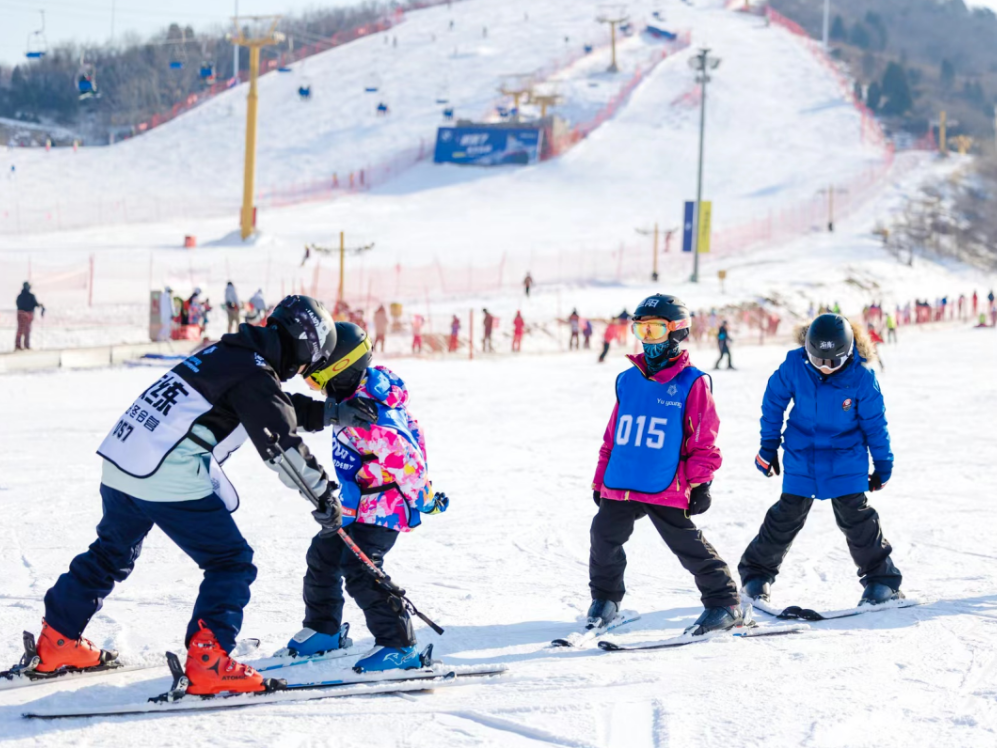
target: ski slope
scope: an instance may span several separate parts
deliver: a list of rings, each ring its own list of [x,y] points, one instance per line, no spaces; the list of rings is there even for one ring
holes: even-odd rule
[[[443,638],[418,625],[419,638],[453,663],[503,663],[511,669],[505,681],[430,694],[279,705],[203,715],[104,721],[24,722],[18,715],[30,708],[141,698],[166,688],[166,671],[133,673],[113,680],[0,692],[0,731],[7,746],[88,745],[175,745],[512,746],[846,746],[850,748],[925,745],[991,746],[997,723],[997,646],[992,631],[997,615],[997,577],[990,531],[997,519],[986,490],[995,484],[997,394],[992,373],[997,362],[992,330],[950,329],[942,333],[906,333],[885,351],[887,370],[881,375],[898,467],[887,489],[874,497],[908,592],[934,600],[926,606],[813,625],[810,633],[768,639],[710,642],[667,652],[635,654],[547,650],[546,642],[571,630],[587,606],[588,527],[594,510],[588,490],[602,433],[614,401],[613,380],[626,364],[618,353],[600,368],[589,353],[452,363],[406,360],[391,364],[412,388],[412,411],[425,427],[433,482],[452,497],[451,509],[400,540],[386,563],[419,607],[447,628]],[[38,629],[44,591],[90,541],[100,512],[97,446],[124,403],[157,375],[156,369],[122,369],[4,377],[0,409],[11,428],[0,430],[0,490],[6,517],[0,528],[0,664],[20,657],[20,631]],[[236,519],[255,550],[260,571],[242,633],[264,639],[264,654],[279,647],[299,628],[304,554],[315,527],[302,500],[282,487],[248,447],[233,457],[228,470],[243,497]],[[784,356],[783,345],[734,350],[739,371],[714,373],[724,464],[714,483],[714,502],[700,526],[732,567],[780,490],[754,470],[759,404],[767,377]],[[98,643],[139,659],[179,646],[200,577],[195,565],[154,529],[131,578],[115,591],[86,632]],[[651,641],[676,633],[700,612],[695,586],[645,520],[628,545],[627,606],[644,614],[618,641]],[[819,502],[791,552],[774,591],[776,603],[832,609],[853,606],[862,590],[828,504]],[[371,644],[358,610],[348,601],[347,615],[361,644]],[[328,456],[328,434],[307,437],[318,455]],[[708,367],[712,348],[692,355]]]

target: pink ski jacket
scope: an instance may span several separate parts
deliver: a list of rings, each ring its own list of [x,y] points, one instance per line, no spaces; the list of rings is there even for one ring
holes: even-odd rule
[[[651,494],[606,488],[602,482],[613,450],[618,412],[618,404],[614,409],[605,433],[593,482],[593,490],[598,490],[604,499],[634,501],[683,509],[688,509],[691,483],[708,483],[722,464],[721,452],[715,443],[720,423],[707,376],[702,377],[693,384],[686,404],[683,442],[680,451],[680,461],[674,482],[663,493]],[[672,366],[650,377],[655,382],[666,384],[690,365],[688,351],[683,351]],[[644,354],[626,356],[647,378],[648,374]]]

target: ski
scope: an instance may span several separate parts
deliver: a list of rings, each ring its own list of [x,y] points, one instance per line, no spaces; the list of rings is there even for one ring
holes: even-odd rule
[[[589,643],[610,632],[640,619],[640,614],[634,611],[619,611],[612,621],[604,627],[596,627],[588,624],[583,631],[573,633],[563,638],[554,639],[551,643],[551,647],[582,647]]]
[[[430,667],[411,671],[388,672],[365,674],[374,677],[352,676],[338,680],[305,682],[258,694],[235,694],[206,697],[184,695],[171,701],[166,698],[168,693],[145,702],[81,710],[63,710],[55,709],[26,712],[22,716],[29,719],[93,718],[190,711],[202,711],[341,697],[393,694],[467,685],[481,678],[500,675],[508,669],[503,665],[484,665],[450,666],[443,663],[437,663]]]
[[[749,625],[741,626],[731,630],[711,632],[697,636],[684,634],[655,643],[630,645],[619,645],[609,641],[599,641],[598,646],[605,651],[631,651],[654,650],[678,647],[712,640],[728,635],[738,638],[785,635],[810,630],[809,624],[795,624],[764,626],[753,623]]]
[[[26,653],[20,664],[6,671],[0,671],[0,691],[10,690],[56,683],[74,683],[81,680],[165,667],[167,663],[161,660],[130,664],[115,660],[106,664],[84,670],[66,669],[56,671],[52,673],[40,673],[35,668],[37,667],[34,638],[30,632],[24,632]],[[243,657],[254,654],[260,646],[260,639],[244,639],[239,641],[233,652],[233,656]]]
[[[904,598],[883,603],[863,605],[852,608],[822,612],[798,606],[791,606],[784,608],[780,608],[759,600],[751,601],[752,607],[781,620],[801,620],[813,622],[843,618],[922,605],[926,601],[913,598]]]

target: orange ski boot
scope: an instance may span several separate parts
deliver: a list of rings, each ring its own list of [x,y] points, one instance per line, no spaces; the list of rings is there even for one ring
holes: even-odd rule
[[[185,669],[185,673],[189,682],[186,693],[194,695],[212,695],[224,692],[262,692],[275,689],[273,679],[265,679],[252,667],[238,662],[229,657],[218,642],[213,632],[205,626],[204,621],[199,621],[200,630],[192,638],[189,646]]]
[[[36,652],[39,662],[33,670],[40,674],[54,673],[58,671],[79,671],[117,667],[117,652],[102,650],[85,638],[73,640],[63,635],[50,626],[43,619],[43,627],[36,644]]]

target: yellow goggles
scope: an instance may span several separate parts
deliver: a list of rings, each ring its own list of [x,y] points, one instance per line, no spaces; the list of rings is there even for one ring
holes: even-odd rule
[[[636,337],[642,341],[662,339],[672,332],[689,327],[689,319],[674,321],[661,320],[647,321],[639,321],[633,323],[633,331]]]
[[[359,360],[373,348],[369,338],[365,338],[361,343],[346,356],[328,367],[313,373],[305,379],[308,386],[315,391],[323,391],[330,380],[350,367]]]

